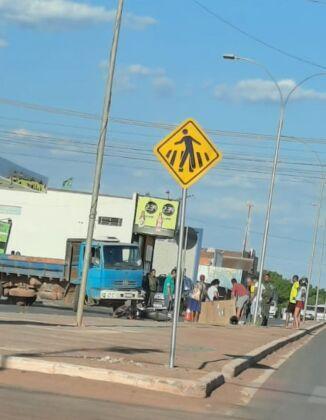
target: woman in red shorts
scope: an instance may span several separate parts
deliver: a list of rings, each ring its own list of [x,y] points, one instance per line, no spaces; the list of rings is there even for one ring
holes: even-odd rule
[[[300,287],[299,288],[298,293],[296,297],[296,301],[294,313],[294,328],[298,329],[300,328],[301,316],[301,312],[304,308],[307,290],[307,282],[308,284],[307,278],[302,278],[299,282]]]

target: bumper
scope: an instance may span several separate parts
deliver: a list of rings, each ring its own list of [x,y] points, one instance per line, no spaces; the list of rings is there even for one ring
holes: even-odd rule
[[[102,290],[100,293],[100,299],[113,300],[143,300],[143,298],[138,290],[128,291],[108,290]]]

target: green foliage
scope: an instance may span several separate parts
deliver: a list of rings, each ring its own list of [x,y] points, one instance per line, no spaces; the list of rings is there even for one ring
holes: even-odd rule
[[[277,292],[278,296],[278,303],[280,307],[286,307],[288,302],[292,285],[290,280],[285,278],[280,274],[276,272],[270,272],[271,279],[274,286]],[[308,304],[314,305],[316,300],[317,287],[310,287],[309,291],[309,295]],[[319,294],[318,304],[324,304],[326,300],[326,289],[320,289]]]
[[[287,305],[292,285],[290,280],[285,278],[280,274],[276,272],[270,272],[271,280],[276,290],[278,297],[278,304],[282,307],[288,306]]]

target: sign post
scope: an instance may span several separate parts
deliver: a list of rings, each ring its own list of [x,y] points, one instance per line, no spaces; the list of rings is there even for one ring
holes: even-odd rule
[[[177,267],[177,273],[175,291],[174,308],[171,341],[170,349],[169,366],[171,368],[175,367],[174,366],[176,347],[176,336],[180,307],[181,287],[183,271],[182,268],[182,255],[183,251],[184,231],[185,222],[186,206],[187,190],[183,188],[182,191],[181,216],[180,225],[180,240],[178,248]]]
[[[222,158],[222,154],[209,139],[197,122],[192,119],[188,119],[180,125],[154,148],[154,154],[182,188],[182,196],[180,226],[179,230],[180,234],[178,249],[177,272],[175,289],[174,308],[169,361],[169,367],[173,369],[175,365],[176,345],[177,327],[180,309],[181,286],[183,275],[182,263],[186,210],[187,189],[205,175],[207,171],[220,162]]]

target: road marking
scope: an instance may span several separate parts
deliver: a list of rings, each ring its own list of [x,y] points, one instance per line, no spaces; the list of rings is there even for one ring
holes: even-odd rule
[[[311,397],[309,397],[308,402],[314,404],[322,404],[326,405],[326,387],[322,386],[316,386],[314,389]]]
[[[283,363],[287,361],[294,353],[310,342],[315,336],[324,331],[325,331],[326,327],[323,327],[316,331],[310,336],[303,340],[299,345],[292,349],[284,355],[276,362],[270,367],[274,368],[271,370],[269,369],[264,372],[255,380],[250,383],[250,387],[243,387],[240,392],[243,396],[241,403],[244,405],[248,405],[251,401],[255,395],[260,389],[261,387],[277,369],[279,369]]]

